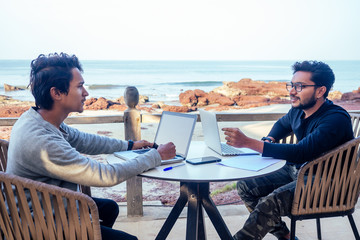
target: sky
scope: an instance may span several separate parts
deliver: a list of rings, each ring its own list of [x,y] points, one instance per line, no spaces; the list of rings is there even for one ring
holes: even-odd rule
[[[103,0],[99,1],[83,0],[0,0],[0,59],[34,59],[40,54],[46,54],[54,52],[64,52],[77,55],[80,59],[95,60],[282,60],[305,59],[328,60],[360,60],[360,0],[354,0],[176,0]]]

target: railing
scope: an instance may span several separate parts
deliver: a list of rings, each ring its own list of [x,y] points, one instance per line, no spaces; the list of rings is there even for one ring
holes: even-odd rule
[[[219,122],[234,121],[274,121],[278,119],[284,115],[284,113],[216,113],[218,123]],[[90,116],[71,116],[66,119],[65,123],[70,125],[73,124],[91,124],[114,123],[125,123],[124,118],[124,114],[120,114],[116,115]],[[161,117],[161,113],[140,113],[140,123],[148,123],[159,122]],[[18,119],[19,118],[15,117],[7,118],[0,118],[0,126],[13,126]],[[198,116],[198,122],[200,122],[200,118]],[[195,114],[200,115],[197,113],[190,113]]]
[[[149,113],[141,113],[136,109],[139,99],[139,95],[138,90],[134,87],[127,87],[124,94],[126,105],[127,103],[128,108],[123,114],[103,116],[70,116],[65,121],[66,124],[91,124],[114,123],[124,123],[125,140],[131,139],[135,141],[141,139],[141,123],[159,122],[162,113],[157,113],[153,114]],[[143,216],[142,187],[142,178],[137,176],[127,181],[127,212],[128,216]],[[243,121],[275,121],[282,117],[285,113],[217,113],[216,117],[218,122],[224,122],[228,121],[232,122]],[[18,118],[0,118],[0,126],[13,126]],[[200,120],[199,113],[190,113],[198,115],[198,123]],[[352,113],[360,113],[360,111],[349,111]]]

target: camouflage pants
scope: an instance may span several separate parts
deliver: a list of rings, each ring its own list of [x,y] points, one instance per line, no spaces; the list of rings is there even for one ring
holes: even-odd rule
[[[251,213],[250,214],[242,229],[234,235],[234,239],[249,240],[261,239],[269,232],[270,232],[279,238],[284,236],[290,232],[286,225],[281,219],[281,216],[287,216],[291,211],[291,210],[296,183],[296,169],[289,165],[285,165],[283,168],[269,175],[251,179],[240,180],[237,184],[238,193]]]

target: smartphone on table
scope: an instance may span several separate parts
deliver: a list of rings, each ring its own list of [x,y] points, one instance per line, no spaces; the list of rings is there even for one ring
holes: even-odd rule
[[[209,163],[220,162],[221,160],[220,158],[212,156],[206,156],[208,157],[204,157],[188,159],[185,161],[187,162],[194,165],[204,164]]]

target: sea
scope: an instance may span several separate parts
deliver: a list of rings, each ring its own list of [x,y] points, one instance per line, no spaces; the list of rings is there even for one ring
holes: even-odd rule
[[[228,81],[236,82],[243,78],[250,78],[253,80],[261,80],[266,82],[275,81],[291,81],[292,73],[291,67],[294,61],[127,61],[83,60],[81,63],[84,71],[83,76],[85,81],[85,85],[89,93],[89,97],[102,97],[113,100],[123,96],[126,86],[136,86],[140,95],[148,96],[151,102],[163,101],[164,102],[178,102],[178,97],[180,93],[188,90],[200,89],[208,92]],[[0,60],[0,95],[4,95],[9,96],[15,99],[26,101],[33,101],[33,98],[29,90],[4,92],[4,83],[14,86],[27,87],[29,82],[30,64],[31,60]],[[354,61],[325,61],[333,70],[336,76],[336,80],[332,90],[336,90],[343,93],[358,89],[360,86],[360,60]]]

